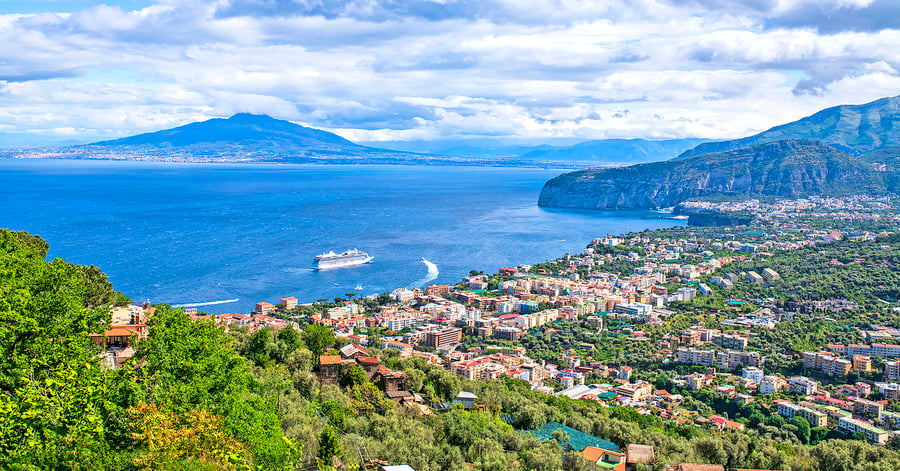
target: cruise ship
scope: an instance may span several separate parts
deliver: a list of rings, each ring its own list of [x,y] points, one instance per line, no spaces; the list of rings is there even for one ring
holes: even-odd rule
[[[316,256],[314,263],[314,268],[321,270],[341,267],[358,265],[371,262],[374,259],[365,252],[354,249],[338,254],[332,251]]]

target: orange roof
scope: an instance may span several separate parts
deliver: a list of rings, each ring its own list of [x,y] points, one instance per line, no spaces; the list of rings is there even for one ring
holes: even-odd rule
[[[138,334],[137,330],[131,326],[117,326],[103,332],[103,334],[91,334],[91,336],[101,337],[104,336],[110,337],[117,336],[129,336],[133,334]]]
[[[360,363],[378,364],[379,362],[376,358],[370,357],[364,357],[360,356],[362,357],[357,357],[357,361]]]
[[[583,454],[584,458],[593,463],[597,462],[603,455],[607,451],[597,447],[589,446],[584,449]]]
[[[320,356],[319,363],[320,361],[320,365],[333,365],[341,363],[341,357],[338,355],[329,355],[327,356]]]

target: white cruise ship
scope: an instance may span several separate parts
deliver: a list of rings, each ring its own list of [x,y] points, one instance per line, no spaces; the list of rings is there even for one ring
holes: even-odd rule
[[[321,270],[341,267],[358,265],[371,262],[374,259],[365,252],[354,249],[338,254],[332,251],[316,256],[314,263],[314,268]]]

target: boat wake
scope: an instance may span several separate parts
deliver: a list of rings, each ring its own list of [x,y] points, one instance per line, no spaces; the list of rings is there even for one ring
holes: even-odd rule
[[[196,303],[176,304],[172,307],[188,307],[186,308],[194,307],[198,307],[216,305],[238,302],[239,300],[237,297],[236,299],[224,300],[205,302]]]
[[[421,261],[426,265],[428,271],[425,277],[414,282],[408,287],[413,288],[419,288],[423,287],[428,283],[436,279],[439,274],[439,270],[436,264],[429,261],[423,257]]]

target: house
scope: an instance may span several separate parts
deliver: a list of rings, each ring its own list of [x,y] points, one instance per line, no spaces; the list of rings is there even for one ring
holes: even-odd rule
[[[366,356],[356,356],[356,362],[365,372],[368,381],[372,381],[374,376],[378,370],[380,365],[379,361],[375,358]]]
[[[585,459],[605,469],[610,469],[614,471],[626,471],[626,455],[623,453],[612,451],[597,447],[587,446],[582,452]]]
[[[474,408],[477,397],[476,395],[470,392],[462,391],[452,400],[453,404],[461,404],[465,409],[469,410]]]
[[[366,351],[366,350],[359,346],[351,343],[345,346],[340,349],[340,356],[344,359],[355,359],[361,356],[365,357],[369,356]]]
[[[405,390],[407,387],[407,375],[400,371],[392,370],[383,365],[379,365],[374,376],[375,381],[379,380],[383,383],[385,392],[398,391]]]
[[[340,377],[341,357],[338,355],[326,355],[319,358],[318,376],[319,380],[322,384],[331,384],[338,385]]]

